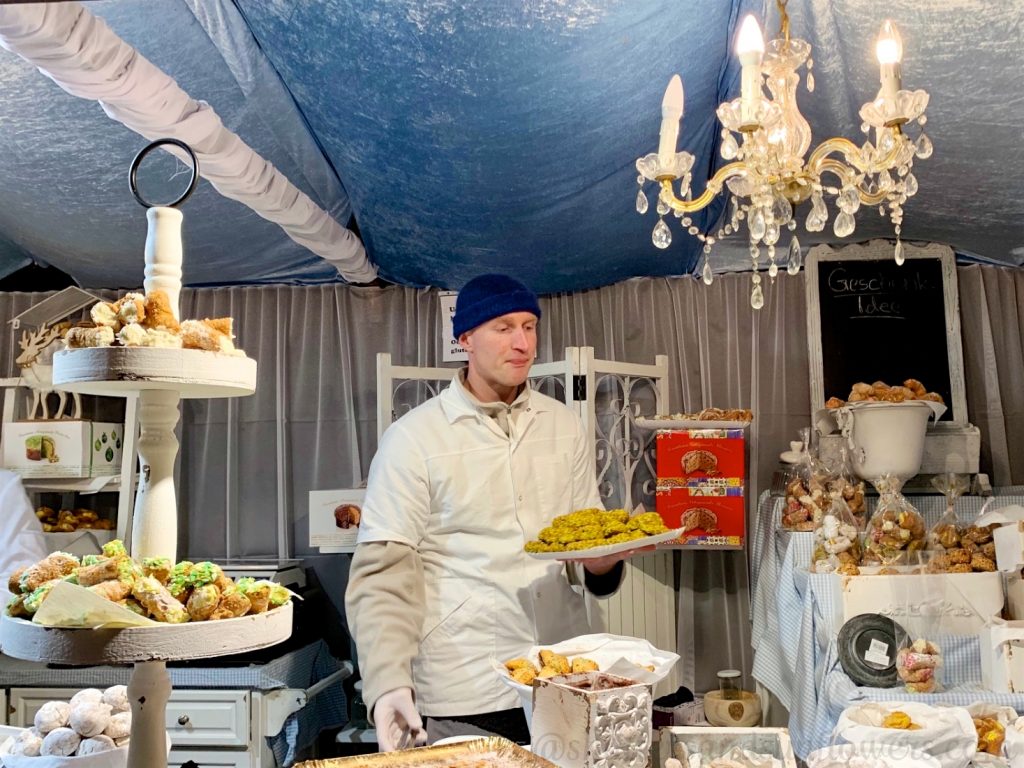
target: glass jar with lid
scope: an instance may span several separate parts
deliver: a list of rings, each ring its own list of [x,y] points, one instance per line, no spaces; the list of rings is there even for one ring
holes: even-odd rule
[[[722,699],[731,700],[737,700],[742,698],[742,690],[741,671],[733,669],[726,669],[717,672],[720,695]]]

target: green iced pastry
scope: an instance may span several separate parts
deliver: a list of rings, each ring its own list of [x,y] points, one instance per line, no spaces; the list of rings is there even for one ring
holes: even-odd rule
[[[127,551],[122,541],[118,539],[115,539],[101,546],[103,555],[110,557],[127,556]]]
[[[186,580],[187,586],[194,588],[215,582],[223,573],[222,569],[217,565],[209,561],[203,561],[195,564],[189,572]]]
[[[66,582],[77,585],[79,584],[79,580],[77,572],[73,572],[65,576],[61,580]]]
[[[34,615],[53,587],[61,579],[54,579],[38,587],[25,597],[24,602],[24,607],[27,613]]]
[[[96,565],[108,559],[105,555],[88,554],[83,556],[81,562],[83,567],[88,567]]]
[[[143,571],[146,576],[151,576],[165,584],[170,577],[172,570],[172,564],[169,558],[165,557],[143,558]]]
[[[265,582],[257,582],[256,586],[263,584],[269,584],[270,588],[270,597],[269,601],[271,606],[276,607],[282,606],[290,600],[292,592],[286,588],[278,584],[264,581]]]
[[[190,561],[181,561],[174,566],[171,571],[167,583],[167,587],[171,594],[179,600],[183,598],[190,587],[189,579],[189,575],[195,564]]]
[[[120,560],[118,564],[118,579],[123,582],[130,585],[134,584],[136,580],[144,576],[142,567],[131,558],[125,557]]]

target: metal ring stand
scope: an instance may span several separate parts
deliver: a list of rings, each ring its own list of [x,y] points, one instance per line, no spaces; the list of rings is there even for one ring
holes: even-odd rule
[[[183,141],[173,138],[162,138],[154,141],[139,151],[131,163],[129,175],[129,184],[131,193],[137,202],[145,208],[160,207],[176,207],[183,203],[193,192],[197,184],[199,176],[199,166],[197,158],[191,147]],[[158,206],[145,200],[140,194],[137,187],[137,172],[142,160],[150,151],[164,145],[171,145],[176,146],[184,151],[190,159],[192,164],[192,174],[188,187],[178,198],[171,202],[162,206]]]

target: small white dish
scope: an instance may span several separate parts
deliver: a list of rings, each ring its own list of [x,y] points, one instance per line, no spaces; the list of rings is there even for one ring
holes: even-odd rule
[[[799,463],[803,454],[793,451],[785,451],[778,456],[783,463],[792,464]]]

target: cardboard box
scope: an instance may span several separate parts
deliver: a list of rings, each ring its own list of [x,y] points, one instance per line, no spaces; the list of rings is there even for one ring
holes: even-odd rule
[[[984,628],[980,634],[982,679],[984,688],[989,691],[1005,693],[1024,693],[1024,621],[1004,621],[996,619],[993,624]]]
[[[27,421],[12,422],[4,425],[3,450],[4,466],[25,477],[85,477],[115,475],[120,472],[124,425],[119,423],[63,420]]]
[[[1004,604],[1003,575],[999,572],[928,574],[903,573],[891,575],[866,574],[867,567],[862,567],[860,576],[840,576],[844,622],[859,614],[874,613],[887,616],[901,626],[913,637],[930,637],[937,633],[960,635],[979,635],[986,625],[1002,612]]]
[[[322,553],[332,553],[355,552],[365,489],[338,489],[340,490],[309,491],[309,546],[318,547]]]
[[[686,430],[660,430],[656,437],[656,473],[658,480],[668,479],[745,478],[745,442],[743,430],[690,429]]]
[[[678,541],[680,545],[707,548],[738,549],[744,547],[745,535],[746,506],[742,488],[719,486],[717,490],[730,493],[726,495],[711,495],[708,490],[716,490],[715,486],[697,486],[659,489],[656,495],[656,510],[669,528],[698,526],[683,534]]]

